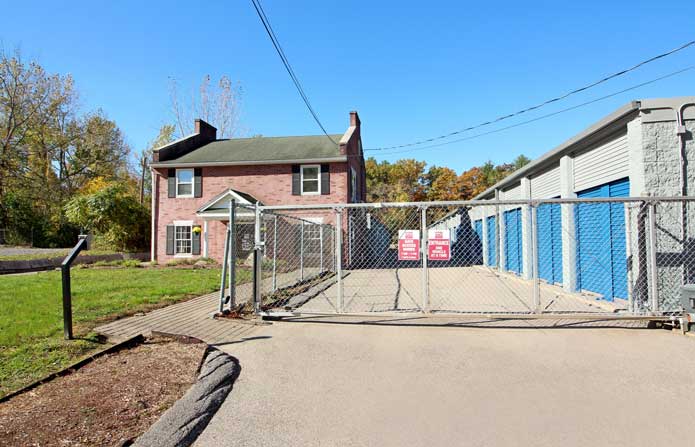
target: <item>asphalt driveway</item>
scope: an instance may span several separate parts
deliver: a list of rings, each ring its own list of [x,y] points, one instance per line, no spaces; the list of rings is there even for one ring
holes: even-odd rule
[[[687,397],[695,395],[695,339],[660,330],[617,328],[531,328],[535,323],[518,321],[513,328],[390,326],[280,322],[255,331],[252,338],[220,347],[239,359],[242,371],[232,391],[199,440],[197,446],[365,445],[570,446],[614,446],[683,445],[693,421]],[[425,320],[406,320],[412,324]]]

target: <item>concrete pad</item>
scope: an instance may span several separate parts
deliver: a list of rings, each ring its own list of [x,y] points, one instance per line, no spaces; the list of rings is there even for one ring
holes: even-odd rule
[[[477,329],[452,327],[392,326],[279,322],[259,329],[254,340],[222,347],[238,359],[242,370],[234,388],[195,445],[200,446],[368,445],[391,446],[453,445],[482,446],[623,446],[683,445],[693,418],[683,398],[694,395],[695,339],[660,330],[626,329],[562,329],[514,328]]]
[[[532,281],[522,279],[510,273],[500,273],[492,269],[480,266],[431,268],[428,271],[429,279],[429,308],[435,312],[476,313],[531,313],[535,311],[534,290]],[[422,268],[401,268],[397,269],[378,269],[348,270],[343,280],[344,298],[343,310],[348,313],[383,312],[419,312],[425,305],[422,287]],[[615,308],[610,303],[598,301],[592,297],[567,293],[559,286],[541,283],[540,288],[541,308],[547,312],[576,312],[580,313],[613,312]],[[311,300],[302,304],[296,311],[307,312],[333,313],[337,307],[337,285],[333,285]]]

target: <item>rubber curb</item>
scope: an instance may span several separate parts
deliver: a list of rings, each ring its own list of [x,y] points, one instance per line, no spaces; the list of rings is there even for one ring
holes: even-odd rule
[[[146,339],[141,333],[116,343],[106,348],[96,352],[62,369],[19,389],[4,396],[0,397],[0,403],[5,402],[44,383],[48,382],[58,377],[67,375],[90,363],[94,360],[104,355],[116,352],[122,349],[131,347],[141,343]]]
[[[203,431],[231,390],[242,369],[237,359],[213,347],[209,346],[197,380],[180,400],[170,408],[143,434],[131,445],[143,447],[186,447],[191,445]]]

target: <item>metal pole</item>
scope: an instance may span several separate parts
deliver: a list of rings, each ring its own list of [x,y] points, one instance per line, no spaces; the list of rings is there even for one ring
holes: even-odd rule
[[[533,286],[533,294],[535,310],[535,313],[541,313],[540,281],[538,269],[539,269],[538,262],[538,243],[537,220],[537,206],[533,203],[531,206],[531,232],[532,236],[531,247],[531,259]]]
[[[230,237],[230,228],[228,227],[226,232],[224,253],[221,278],[220,293],[219,311],[220,313],[224,311],[225,292],[226,287],[225,286],[227,275],[227,268],[229,259]]]
[[[650,291],[652,303],[652,312],[659,312],[658,285],[658,277],[657,254],[656,231],[656,227],[655,206],[654,202],[649,202],[648,205],[649,227],[649,239],[650,251],[649,255],[650,263],[650,276],[651,284]]]
[[[304,281],[304,226],[304,222],[300,220],[300,281]]]
[[[72,318],[71,292],[70,271],[70,266],[68,265],[61,266],[62,282],[63,305],[64,335],[65,339],[70,340],[73,338]]]
[[[429,305],[428,265],[427,254],[428,235],[427,234],[427,208],[422,206],[421,211],[421,252],[422,274],[422,286],[423,306],[422,310],[425,314],[430,312]]]
[[[254,309],[257,315],[261,310],[261,276],[262,272],[261,267],[261,250],[262,246],[260,226],[261,222],[261,212],[258,201],[255,205],[254,245],[254,268],[253,281]]]
[[[273,255],[272,278],[272,291],[275,292],[277,288],[276,268],[277,256],[277,215],[274,215],[274,220],[273,243]]]
[[[342,314],[343,308],[343,294],[342,269],[342,209],[336,209],[336,225],[335,248],[336,276],[337,274],[337,312]]]
[[[230,305],[230,309],[233,309],[236,305],[236,227],[236,204],[235,199],[231,199],[230,202],[229,218],[230,226],[229,230],[230,232],[230,251],[229,260],[230,264],[229,271]]]

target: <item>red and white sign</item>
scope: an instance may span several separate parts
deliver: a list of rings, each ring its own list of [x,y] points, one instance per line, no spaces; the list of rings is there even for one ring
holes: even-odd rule
[[[428,232],[428,259],[435,261],[449,261],[451,257],[450,242],[450,232],[448,229],[442,230],[430,229]]]
[[[398,259],[401,261],[418,261],[420,258],[420,234],[419,230],[399,230],[398,239]]]

